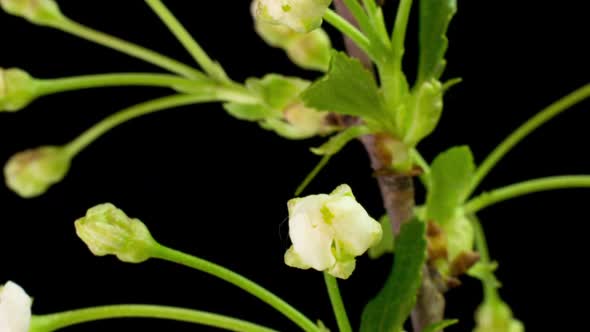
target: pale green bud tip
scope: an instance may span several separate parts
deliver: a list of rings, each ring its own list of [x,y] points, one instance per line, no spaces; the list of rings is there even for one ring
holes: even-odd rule
[[[85,216],[75,221],[76,234],[80,237],[94,255],[98,256],[115,255],[122,261],[132,263],[139,263],[145,261],[151,257],[152,250],[157,244],[144,224],[138,219],[129,218],[124,212],[110,203],[106,203],[94,207],[88,210]]]
[[[317,28],[321,25],[323,16],[332,1],[333,0],[257,0],[255,13],[256,18],[271,23],[284,25],[298,32],[308,32]]]
[[[518,320],[514,318],[511,310],[507,304],[499,300],[497,301],[488,301],[483,303],[476,311],[476,327],[473,332],[524,332],[525,330],[524,325]]]
[[[23,17],[33,23],[43,25],[51,25],[58,21],[62,20],[64,17],[57,4],[54,0],[0,0],[0,4],[3,10],[8,13],[17,16]]]
[[[322,71],[324,72],[328,70],[331,57],[331,52],[332,48],[330,39],[326,32],[322,29],[317,29],[295,39],[287,45],[285,49],[291,61],[301,67],[306,69]]]
[[[11,332],[29,332],[29,328],[32,316],[31,311],[32,300],[22,288],[14,282],[9,281],[4,286],[0,286],[0,331]]]
[[[28,105],[36,96],[36,81],[26,72],[16,68],[4,69],[0,67],[0,112],[5,111],[17,111]]]
[[[34,149],[27,150],[18,153],[9,159],[4,168],[4,173],[6,184],[9,188],[24,198],[30,198],[38,196],[44,193],[54,184],[62,180],[68,172],[70,165],[70,158],[63,148],[54,146],[44,146]]]
[[[347,279],[355,269],[355,257],[360,256],[371,247],[379,243],[382,236],[382,229],[380,223],[370,217],[363,207],[356,201],[348,185],[341,185],[330,194],[311,195],[306,197],[293,199],[288,202],[289,212],[289,233],[293,246],[285,253],[285,263],[290,266],[303,269],[312,268],[319,271],[325,271],[338,278]]]

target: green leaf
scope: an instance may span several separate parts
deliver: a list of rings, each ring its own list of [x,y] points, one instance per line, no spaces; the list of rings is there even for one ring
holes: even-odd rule
[[[379,122],[385,113],[383,110],[383,101],[377,84],[372,74],[364,68],[360,61],[352,58],[341,52],[334,52],[332,58],[330,68],[328,72],[325,76],[314,83],[306,90],[302,93],[302,98],[306,106],[322,110],[330,111],[346,115],[358,116],[364,119],[368,119]]]
[[[394,245],[395,239],[394,239],[392,226],[389,218],[387,214],[381,217],[380,222],[383,231],[382,233],[383,235],[380,242],[376,245],[368,249],[368,254],[371,259],[376,259],[386,254],[394,252]]]
[[[427,243],[425,233],[425,224],[416,218],[403,226],[395,244],[395,258],[392,271],[383,288],[376,297],[369,302],[363,311],[360,332],[400,332],[412,309],[415,304],[422,277],[422,269],[426,259]]]
[[[418,82],[422,82],[431,79],[439,79],[443,72],[447,61],[443,58],[448,47],[448,41],[446,34],[450,22],[457,10],[457,0],[420,0],[419,44],[420,48],[418,78]]]
[[[475,168],[472,154],[468,146],[461,146],[459,147],[454,147],[442,153],[436,157],[431,166],[430,179],[430,189],[427,195],[426,206],[427,211],[426,214],[427,220],[433,220],[441,224],[443,224],[454,218],[457,209],[463,201],[465,195],[472,180]]]
[[[365,126],[352,126],[331,137],[327,142],[316,148],[312,148],[311,150],[314,154],[321,155],[333,155],[337,153],[352,140],[364,135],[370,134],[371,130]]]
[[[458,319],[447,319],[440,322],[431,325],[422,330],[422,332],[437,332],[445,328],[458,323]]]

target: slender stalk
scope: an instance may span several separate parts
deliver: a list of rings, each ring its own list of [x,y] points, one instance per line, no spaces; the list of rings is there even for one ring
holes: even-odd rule
[[[38,80],[36,92],[40,96],[82,89],[122,86],[144,86],[167,87],[183,91],[192,90],[197,90],[204,84],[173,75],[141,73],[115,73],[113,74],[104,74],[79,76],[63,78]]]
[[[173,14],[160,0],[146,0],[146,2],[168,28],[202,68],[210,76],[221,82],[230,82],[230,81],[221,67],[213,61]]]
[[[477,169],[470,187],[466,194],[465,198],[469,197],[485,177],[502,158],[516,145],[523,139],[539,127],[566,110],[590,96],[590,84],[587,84],[564,97],[547,107],[527,121],[518,128],[496,147],[486,158]]]
[[[368,33],[372,32],[372,25],[369,18],[367,14],[361,5],[358,0],[343,0],[343,2],[346,6],[356,21],[363,32]]]
[[[410,12],[413,1],[411,0],[401,0],[399,4],[397,13],[392,34],[392,39],[394,56],[396,64],[401,70],[401,64],[404,52],[405,52],[405,39],[409,17]]]
[[[369,39],[353,25],[351,24],[345,19],[333,11],[328,9],[324,15],[324,19],[343,34],[349,38],[360,48],[371,57],[374,58]]]
[[[338,327],[340,332],[352,332],[352,328],[349,321],[344,305],[339,289],[337,281],[334,277],[325,272],[323,273],[326,286],[332,306],[337,322]]]
[[[410,151],[410,155],[413,162],[419,166],[421,168],[422,172],[419,176],[420,181],[421,181],[424,186],[427,190],[430,186],[429,179],[430,167],[428,163],[419,152],[417,149],[413,148]]]
[[[466,203],[464,207],[465,213],[471,214],[497,203],[517,197],[537,192],[559,189],[576,188],[590,188],[590,175],[568,175],[564,176],[558,176],[535,179],[514,184],[484,193]]]
[[[175,60],[148,49],[121,39],[93,29],[76,22],[69,19],[65,19],[54,26],[55,28],[79,37],[116,50],[122,53],[132,56],[191,79],[206,79],[206,77],[202,72]]]
[[[95,307],[75,310],[40,316],[33,316],[32,321],[31,331],[42,332],[49,332],[74,325],[99,320],[119,318],[153,318],[173,320],[210,326],[233,331],[254,332],[277,332],[275,330],[245,321],[234,318],[212,313],[175,307],[151,305],[141,305],[130,304],[126,305],[115,305]]]
[[[328,163],[332,156],[328,154],[323,156],[320,161],[314,168],[306,177],[302,182],[297,188],[295,192],[294,196],[299,196],[307,187],[319,173]]]
[[[208,95],[176,95],[174,96],[166,97],[150,101],[133,106],[123,110],[108,117],[87,130],[64,147],[71,159],[72,158],[94,141],[113,128],[121,124],[134,118],[158,111],[171,108],[199,103],[208,102],[217,100],[216,96]]]
[[[305,331],[312,332],[319,332],[319,328],[311,321],[300,312],[284,301],[272,293],[257,284],[242,276],[230,270],[213,263],[158,244],[154,250],[152,257],[179,264],[207,273],[230,283],[244,290],[268,304],[283,314]]]
[[[470,218],[474,228],[475,246],[479,253],[480,257],[480,262],[487,265],[492,264],[491,260],[488,247],[487,242],[483,228],[479,219],[475,215],[471,215]],[[499,296],[496,284],[496,280],[493,274],[493,272],[489,271],[482,281],[484,290],[484,301],[494,301],[499,299]]]

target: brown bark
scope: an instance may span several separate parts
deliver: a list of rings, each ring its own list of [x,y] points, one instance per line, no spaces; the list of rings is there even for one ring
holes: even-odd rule
[[[398,234],[402,224],[412,219],[415,200],[413,178],[416,174],[394,172],[390,166],[393,158],[385,147],[390,144],[391,138],[384,135],[369,135],[361,138],[363,144],[370,158],[372,167],[375,172],[385,207],[392,223],[393,233]],[[412,323],[415,332],[421,331],[429,325],[441,321],[444,316],[445,301],[442,290],[442,283],[436,271],[425,265],[423,271],[423,277],[421,287],[418,294],[416,305],[412,313]],[[352,56],[358,58],[368,69],[373,70],[371,62],[367,55],[350,40],[345,37],[345,43],[348,53]],[[337,11],[351,22],[356,23],[342,0],[335,0],[335,6]]]

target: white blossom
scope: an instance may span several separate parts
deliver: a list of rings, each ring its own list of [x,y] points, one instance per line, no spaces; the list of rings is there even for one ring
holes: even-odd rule
[[[289,201],[289,233],[293,246],[285,253],[285,263],[290,266],[305,269],[312,268],[319,271],[325,271],[336,277],[344,279],[349,278],[355,267],[355,257],[360,256],[372,246],[378,244],[382,235],[381,225],[377,221],[370,217],[366,211],[355,199],[349,185],[341,185],[330,194],[313,195],[302,198],[296,198]]]
[[[332,0],[258,0],[256,8],[256,17],[272,23],[284,25],[298,32],[308,32],[317,28],[321,25],[323,16],[331,3]]]
[[[4,286],[0,286],[0,332],[28,332],[31,319],[31,310],[32,300],[20,286],[13,282],[9,281]]]

